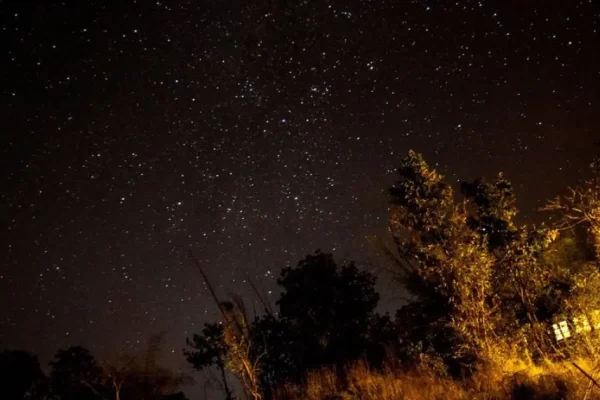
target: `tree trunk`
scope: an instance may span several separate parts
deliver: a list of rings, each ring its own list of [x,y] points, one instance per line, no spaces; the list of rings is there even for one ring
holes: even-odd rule
[[[223,383],[223,387],[225,392],[226,400],[233,400],[233,394],[229,388],[224,367],[220,366],[218,368],[221,374],[221,378]]]

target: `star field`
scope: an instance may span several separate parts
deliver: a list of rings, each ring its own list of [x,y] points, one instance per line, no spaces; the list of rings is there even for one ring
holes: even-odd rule
[[[0,2],[0,100],[2,105],[0,227],[0,346],[29,349],[48,359],[59,347],[82,343],[100,357],[136,347],[151,334],[167,330],[171,364],[186,367],[181,352],[186,337],[216,316],[206,288],[186,256],[191,249],[202,262],[221,295],[234,291],[248,294],[247,273],[274,296],[277,271],[319,247],[342,257],[365,260],[372,251],[365,236],[386,234],[387,192],[399,159],[410,147],[422,153],[453,182],[503,171],[515,184],[525,218],[564,187],[575,182],[597,152],[600,79],[600,2],[596,1],[264,1],[187,1],[175,2]]]

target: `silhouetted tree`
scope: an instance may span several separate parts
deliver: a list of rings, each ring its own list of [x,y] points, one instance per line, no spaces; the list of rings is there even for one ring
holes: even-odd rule
[[[263,366],[260,376],[260,382],[263,393],[266,399],[270,399],[272,394],[272,389],[276,388],[281,382],[296,374],[296,365],[291,355],[290,348],[292,338],[289,331],[290,327],[285,321],[272,314],[267,314],[259,318],[256,318],[252,325],[251,330],[254,340],[258,345],[253,348],[255,355],[263,354]]]
[[[225,364],[228,349],[223,339],[223,324],[210,324],[206,323],[201,335],[194,334],[191,340],[187,338],[187,345],[194,351],[184,351],[185,359],[197,370],[202,370],[213,366],[217,368],[221,378],[221,387],[225,395],[226,400],[233,400],[233,393],[229,387],[226,373]]]
[[[296,371],[296,378],[301,378],[306,371],[326,365],[342,365],[360,357],[366,348],[369,320],[379,300],[379,296],[374,287],[376,279],[372,274],[358,269],[354,263],[338,266],[331,255],[318,251],[313,255],[308,255],[294,268],[284,268],[277,283],[283,288],[280,298],[276,303],[279,307],[279,316],[286,326],[288,333],[287,346],[289,354]]]
[[[296,267],[283,269],[277,282],[283,290],[277,304],[279,311],[276,315],[269,313],[252,321],[246,329],[247,320],[243,319],[237,323],[231,324],[232,328],[245,330],[251,344],[246,360],[261,360],[257,371],[260,387],[265,398],[270,398],[271,391],[286,380],[300,381],[308,371],[326,366],[341,367],[364,356],[371,349],[375,358],[381,359],[383,348],[369,347],[370,340],[377,337],[370,324],[389,327],[374,315],[374,311],[380,297],[374,288],[376,278],[370,273],[359,270],[353,262],[338,267],[331,254],[317,252],[302,259]],[[233,346],[231,340],[227,340],[224,327],[221,335],[219,327],[210,325],[204,328],[203,335],[197,335],[188,343],[193,350],[185,353],[187,358],[196,368],[224,365],[230,372],[237,367],[226,361],[232,359]],[[220,303],[231,321],[237,320],[231,313],[238,309],[233,303],[229,308],[226,303]],[[244,336],[231,330],[230,335],[235,337]]]
[[[46,377],[42,371],[37,356],[21,350],[7,350],[0,352],[0,394],[3,399],[10,400],[22,400],[25,398],[41,398],[40,390],[44,383]]]
[[[370,367],[377,369],[381,369],[387,365],[393,364],[399,356],[399,330],[396,321],[392,320],[389,314],[379,315],[381,314],[373,314],[368,322],[367,345],[364,356]]]
[[[102,384],[102,370],[98,365],[95,359],[86,348],[75,346],[64,350],[59,350],[49,365],[51,366],[50,381],[51,392],[53,396],[61,400],[94,400],[104,398],[103,394],[104,388]]]
[[[516,238],[516,228],[513,220],[517,213],[515,195],[510,182],[503,177],[503,174],[499,174],[495,181],[489,183],[481,178],[468,182],[461,183],[461,191],[467,200],[472,200],[475,207],[474,212],[468,213],[467,220],[468,225],[482,235],[488,243],[489,249],[493,251],[505,247]]]
[[[144,353],[140,355],[122,355],[112,362],[105,362],[103,371],[107,385],[111,387],[114,400],[161,400],[170,396],[178,395],[180,386],[192,382],[190,377],[183,374],[177,374],[159,365],[158,358],[161,351],[164,335],[153,335],[149,339]]]

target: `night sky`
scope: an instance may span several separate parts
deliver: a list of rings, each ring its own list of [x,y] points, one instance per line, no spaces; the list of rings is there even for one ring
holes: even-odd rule
[[[400,157],[413,147],[453,182],[502,171],[516,185],[522,220],[536,220],[535,209],[579,178],[598,151],[600,112],[600,1],[553,0],[441,1],[331,0],[161,1],[0,2],[0,348],[22,348],[39,354],[44,364],[58,348],[81,343],[101,359],[113,357],[119,351],[137,351],[151,334],[167,331],[166,360],[170,366],[187,368],[181,352],[186,337],[217,316],[203,281],[186,256],[190,248],[202,262],[222,297],[233,291],[247,294],[246,272],[276,298],[275,280],[280,269],[320,247],[342,258],[365,259],[373,252],[365,236],[386,234],[387,193]]]

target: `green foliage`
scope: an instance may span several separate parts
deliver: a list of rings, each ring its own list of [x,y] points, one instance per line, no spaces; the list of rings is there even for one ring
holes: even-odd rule
[[[481,236],[471,228],[473,224],[454,202],[452,188],[443,181],[443,176],[431,169],[419,154],[411,151],[402,161],[398,171],[400,179],[390,190],[392,207],[390,217],[390,229],[400,255],[408,266],[400,272],[402,282],[415,298],[415,303],[398,314],[406,320],[406,338],[410,343],[419,337],[425,348],[440,354],[458,373],[458,365],[468,366],[478,352],[484,351],[490,346],[489,337],[493,332],[496,317],[491,306],[492,288],[491,280],[493,261]]]
[[[563,229],[567,229],[583,225],[588,233],[588,242],[594,250],[596,264],[600,269],[600,158],[590,165],[593,174],[591,178],[584,181],[574,188],[569,188],[566,195],[560,196],[548,203],[544,210],[553,212],[558,215],[558,221],[557,226]]]
[[[595,226],[600,226],[600,187],[598,179],[586,181],[583,188],[573,189],[571,197],[552,203],[551,209],[567,213],[559,227],[568,229],[562,232],[542,226],[517,226],[514,220],[517,213],[515,196],[510,183],[500,174],[492,183],[480,178],[460,185],[463,198],[462,207],[456,204],[451,188],[436,171],[431,169],[419,154],[411,151],[401,162],[398,181],[390,190],[391,199],[390,226],[398,256],[395,262],[400,280],[415,300],[399,310],[398,317],[408,325],[401,334],[407,355],[430,354],[441,356],[452,370],[454,360],[469,368],[493,359],[500,348],[510,348],[533,360],[567,354],[562,349],[558,351],[548,327],[559,319],[572,320],[577,314],[579,319],[600,307],[600,287],[598,283],[598,271],[590,261],[590,253],[581,236],[596,244]],[[591,335],[579,345],[570,339],[569,355],[593,348]],[[585,226],[584,234],[573,227]]]

